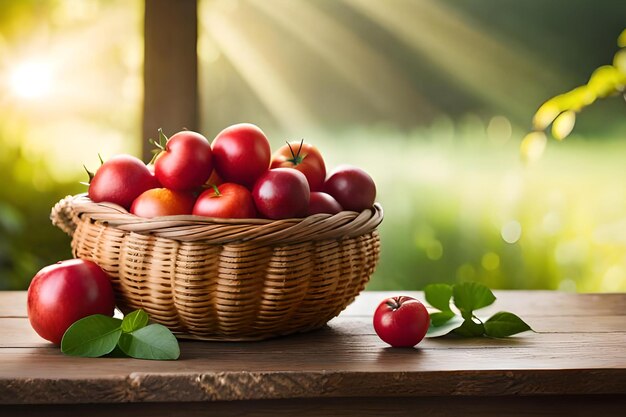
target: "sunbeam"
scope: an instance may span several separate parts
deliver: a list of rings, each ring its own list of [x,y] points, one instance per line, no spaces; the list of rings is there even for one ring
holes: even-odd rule
[[[210,7],[203,7],[200,12],[203,29],[207,31],[225,57],[227,57],[240,75],[255,93],[257,97],[271,113],[281,126],[288,131],[299,132],[304,128],[314,126],[316,121],[303,103],[302,99],[291,90],[279,73],[254,42],[240,31],[237,27],[242,26],[240,21],[235,24],[232,12],[204,3],[202,4]]]
[[[416,120],[429,120],[434,114],[432,105],[416,91],[415,87],[398,69],[388,62],[383,55],[366,44],[355,32],[348,29],[331,15],[324,13],[314,6],[315,3],[280,0],[272,2],[254,1],[249,3],[271,17],[273,21],[285,28],[290,34],[320,57],[322,63],[332,68],[337,76],[350,85],[359,93],[361,100],[366,100],[384,117],[398,116],[398,112],[410,112]]]
[[[400,0],[381,2],[366,0],[343,0],[348,4],[368,17],[405,42],[408,46],[434,63],[451,78],[455,80],[469,92],[485,99],[496,108],[506,109],[511,115],[523,115],[528,113],[528,109],[536,106],[536,98],[542,96],[543,86],[555,82],[555,78],[544,69],[526,60],[489,34],[467,22],[463,16],[442,2],[431,0],[412,1]],[[525,85],[524,93],[511,91],[511,85]]]

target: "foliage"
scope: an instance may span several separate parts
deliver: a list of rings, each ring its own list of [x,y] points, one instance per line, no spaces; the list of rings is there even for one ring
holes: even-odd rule
[[[0,290],[24,289],[38,270],[47,265],[71,257],[69,237],[51,225],[49,218],[51,208],[58,200],[66,195],[81,192],[85,189],[78,182],[66,183],[57,183],[49,178],[50,173],[44,160],[30,157],[26,153],[24,149],[9,143],[8,136],[0,127],[0,178],[6,179],[0,191]]]
[[[109,355],[120,357],[126,356],[139,359],[160,360],[177,360],[180,354],[179,346],[176,338],[168,328],[160,324],[149,324],[149,316],[144,310],[136,310],[126,315],[123,320],[98,314],[85,317],[75,322],[66,330],[61,343],[61,351],[69,356],[98,357]]]
[[[489,288],[483,284],[476,282],[465,282],[451,286],[444,284],[432,284],[425,287],[424,291],[427,302],[432,306],[440,311],[430,313],[431,322],[426,337],[436,337],[443,336],[453,331],[457,334],[464,337],[473,337],[484,336],[500,338],[531,330],[530,326],[512,312],[498,312],[485,321],[481,320],[474,312],[490,305],[497,299]],[[459,312],[462,319],[450,308],[451,299]]]
[[[601,99],[611,96],[622,95],[626,101],[626,84],[626,28],[618,37],[617,44],[621,48],[614,56],[612,65],[605,65],[598,68],[592,73],[587,83],[583,85],[549,99],[540,106],[533,118],[533,125],[534,131],[528,134],[523,140],[521,146],[522,156],[528,160],[535,160],[540,157],[545,147],[546,137],[543,132],[551,126],[551,135],[558,140],[562,140],[569,136],[575,126],[576,114],[586,107]]]

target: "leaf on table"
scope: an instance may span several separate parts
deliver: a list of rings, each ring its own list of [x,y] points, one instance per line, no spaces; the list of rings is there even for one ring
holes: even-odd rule
[[[111,352],[104,356],[111,358],[128,358],[128,355],[120,349],[119,344],[111,351]]]
[[[125,316],[122,323],[122,328],[123,332],[129,333],[144,327],[148,324],[149,320],[148,314],[143,310],[139,309],[132,312]]]
[[[447,322],[454,317],[455,317],[455,314],[451,311],[447,311],[443,312],[435,312],[430,314],[430,317],[431,325],[436,327],[444,325]]]
[[[443,312],[447,312],[451,311],[450,306],[450,300],[452,296],[453,292],[453,286],[446,284],[431,284],[426,286],[424,290],[425,296],[426,301],[433,307]]]
[[[472,318],[463,320],[462,325],[454,329],[455,333],[465,337],[477,337],[482,336],[485,332],[483,323],[476,323]]]
[[[470,318],[471,314],[474,310],[480,309],[490,305],[496,300],[496,298],[490,289],[483,284],[475,282],[464,282],[466,283],[456,284],[453,288],[454,303],[466,319]]]
[[[487,336],[498,338],[502,337],[506,337],[526,331],[532,331],[531,327],[515,314],[507,312],[500,312],[495,314],[484,323],[484,329]]]
[[[427,338],[432,338],[444,336],[448,334],[463,324],[463,320],[460,316],[452,315],[454,316],[443,324],[439,326],[434,326],[431,324],[425,336]]]
[[[84,318],[77,321],[68,328],[63,337],[61,344],[61,350],[64,354],[72,356],[91,357],[99,357],[107,354],[113,351],[117,344],[122,332],[121,328],[122,320],[110,317],[104,315],[96,314]]]
[[[166,360],[173,360],[178,359],[180,352],[178,343],[175,337],[168,328],[159,324],[152,324],[129,333],[123,333],[119,340],[119,347],[129,356],[139,359]]]

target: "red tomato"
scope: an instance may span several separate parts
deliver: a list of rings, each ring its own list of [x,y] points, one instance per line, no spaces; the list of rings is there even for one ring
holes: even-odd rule
[[[320,213],[337,214],[343,210],[341,206],[333,197],[326,193],[322,192],[311,192],[308,211],[308,215],[311,215]]]
[[[300,171],[306,176],[311,191],[321,191],[326,177],[326,170],[324,161],[320,152],[315,146],[301,142],[289,142],[273,154],[270,168],[292,168]]]
[[[120,205],[128,210],[135,198],[148,189],[155,188],[160,186],[157,180],[152,174],[149,169],[142,161],[135,157],[128,155],[118,155],[111,158],[102,165],[97,171],[90,183],[88,191],[88,195],[91,200],[95,202],[111,202]]]
[[[180,215],[191,214],[195,201],[194,195],[190,192],[180,191],[176,191],[165,188],[157,188],[148,190],[135,199],[131,207],[130,212],[140,217],[148,218],[172,215]]]
[[[374,314],[373,321],[374,328],[378,336],[385,342],[395,347],[412,347],[419,343],[424,337],[430,325],[430,319],[426,308],[421,302],[411,297],[405,296],[400,296],[383,300],[377,308]]]
[[[256,211],[251,193],[248,189],[241,185],[233,183],[223,183],[218,187],[206,190],[199,196],[193,208],[193,214],[201,216],[223,218],[252,218],[256,217]]]
[[[265,217],[271,219],[279,219],[305,217],[307,214],[310,196],[310,191],[308,183],[304,174],[299,171],[288,168],[277,168],[268,171],[255,183],[252,194],[257,210]]]
[[[344,209],[359,212],[373,206],[376,196],[376,187],[374,182],[370,176],[363,170],[359,168],[347,165],[343,165],[338,167],[333,171],[324,184],[323,191],[334,197]]]
[[[258,178],[269,169],[271,154],[270,145],[264,133],[256,125],[243,123],[231,126],[225,129],[218,134],[212,143],[215,169],[221,178],[226,182],[232,182],[243,185],[251,189]]]
[[[165,146],[165,150],[160,153],[155,161],[155,174],[161,184],[166,188],[179,191],[190,190],[202,186],[210,176],[213,170],[212,150],[209,142],[203,135],[190,131],[182,131],[170,137]]]
[[[59,345],[67,328],[79,319],[95,314],[100,314],[112,316],[115,308],[114,294],[109,277],[98,265],[90,261],[78,259],[73,259],[59,262],[41,269],[32,280],[29,287],[27,297],[27,309],[30,322],[34,330],[43,338]]]

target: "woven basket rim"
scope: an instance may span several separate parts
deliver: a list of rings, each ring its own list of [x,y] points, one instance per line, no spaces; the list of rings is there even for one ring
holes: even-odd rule
[[[230,219],[214,218],[192,215],[183,215],[147,218],[138,217],[117,204],[107,202],[95,203],[85,193],[66,197],[57,203],[52,210],[51,217],[53,224],[72,235],[76,222],[88,220],[100,223],[105,223],[109,226],[127,232],[151,235],[182,241],[199,241],[215,244],[250,241],[292,243],[310,240],[324,240],[358,236],[374,231],[383,219],[383,208],[378,202],[373,207],[359,212],[345,211],[335,214],[317,214],[306,217],[277,220],[259,219]]]

